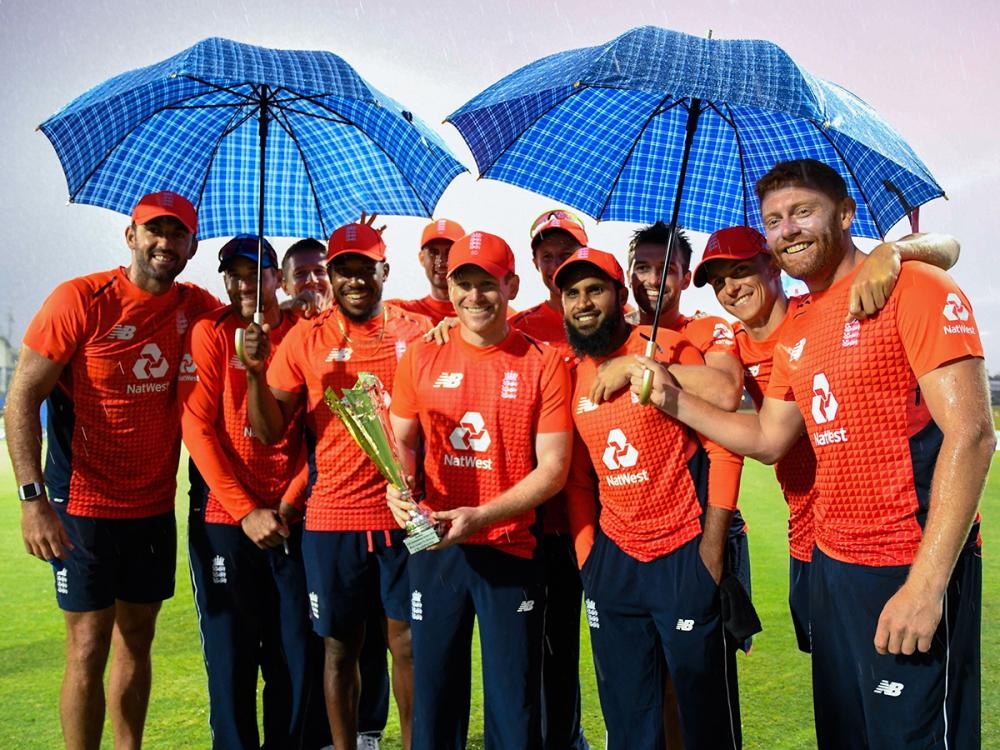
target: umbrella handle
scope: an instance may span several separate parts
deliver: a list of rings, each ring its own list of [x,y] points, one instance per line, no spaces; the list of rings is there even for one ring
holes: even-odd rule
[[[642,381],[639,394],[639,403],[647,406],[650,400],[653,381],[653,371],[644,367]],[[647,343],[645,356],[649,358],[654,358],[657,348],[656,342],[651,338]]]
[[[238,327],[234,332],[234,342],[237,355],[240,361],[246,366],[247,364],[244,352],[244,339],[245,329]]]

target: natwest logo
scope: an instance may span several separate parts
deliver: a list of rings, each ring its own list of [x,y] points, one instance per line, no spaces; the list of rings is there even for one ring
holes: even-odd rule
[[[154,343],[149,343],[141,350],[139,358],[135,363],[133,367],[133,373],[138,380],[146,380],[152,378],[161,378],[165,376],[169,368],[169,364],[162,354],[158,346]]]
[[[602,457],[602,461],[609,470],[614,470],[636,466],[638,458],[638,451],[631,445],[621,429],[615,428],[610,431],[607,440],[608,445]]]
[[[816,424],[825,424],[835,420],[839,404],[831,390],[829,382],[825,374],[821,372],[814,375],[812,389],[814,393],[811,410],[813,418]]]
[[[477,412],[467,412],[460,420],[460,424],[452,432],[449,437],[450,444],[457,450],[472,450],[478,452],[485,452],[490,447],[491,439],[481,414]]]
[[[967,321],[971,314],[958,294],[952,292],[947,295],[946,301],[943,312],[944,317],[951,322]]]

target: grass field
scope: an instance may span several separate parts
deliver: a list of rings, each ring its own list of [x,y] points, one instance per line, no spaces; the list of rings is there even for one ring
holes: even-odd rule
[[[785,510],[770,470],[748,461],[741,504],[750,528],[754,597],[765,631],[756,637],[751,655],[738,657],[745,745],[746,749],[772,750],[816,747],[812,727],[808,658],[796,650],[787,611],[787,550],[784,540],[786,523]],[[0,514],[0,737],[0,746],[24,750],[49,750],[61,746],[57,706],[62,667],[63,626],[54,600],[50,567],[26,555],[20,538],[18,505],[8,460],[0,461]],[[154,685],[144,746],[152,750],[200,749],[209,747],[206,688],[185,555],[178,560],[177,595],[164,605],[154,651]],[[992,636],[1000,629],[1000,561],[1000,537],[993,522],[1000,514],[1000,460],[993,467],[983,504],[985,551],[983,615],[983,747],[1000,747],[1000,646]],[[585,730],[596,748],[602,747],[603,729],[586,632],[581,662]],[[474,706],[470,747],[481,748],[482,706]],[[399,748],[398,727],[391,718],[383,748]],[[111,748],[110,732],[106,729],[104,747]]]

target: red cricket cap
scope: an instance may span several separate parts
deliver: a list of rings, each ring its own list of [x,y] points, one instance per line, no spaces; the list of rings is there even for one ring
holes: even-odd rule
[[[706,263],[713,260],[744,260],[752,258],[759,254],[769,254],[770,252],[763,235],[755,229],[745,226],[736,226],[715,231],[709,238],[701,260],[694,270],[693,279],[695,287],[703,287],[707,282],[707,271],[705,267]]]
[[[547,232],[558,231],[563,231],[569,234],[582,246],[587,246],[588,238],[581,219],[570,211],[559,209],[544,212],[532,223],[530,233],[532,250],[541,241]]]
[[[451,247],[448,256],[447,274],[449,278],[462,265],[475,265],[498,279],[502,279],[509,273],[514,273],[515,269],[514,256],[508,244],[500,237],[485,232],[475,231],[456,240]]]
[[[565,277],[568,270],[571,266],[584,263],[594,266],[613,281],[624,287],[626,286],[624,272],[618,261],[612,254],[591,247],[582,247],[577,250],[559,266],[553,275],[553,281],[557,286],[562,287],[560,279]]]
[[[330,263],[335,257],[347,253],[355,253],[377,261],[385,261],[385,245],[382,239],[381,234],[367,224],[350,223],[335,230],[331,235],[328,242],[326,263]]]
[[[197,228],[197,216],[194,206],[184,197],[174,192],[166,190],[145,195],[139,200],[132,212],[132,221],[139,226],[162,216],[171,216],[181,222],[192,234],[196,234]]]
[[[432,241],[440,239],[446,240],[453,243],[466,234],[462,226],[456,222],[448,219],[442,218],[428,224],[423,230],[421,240],[420,247],[422,248]]]

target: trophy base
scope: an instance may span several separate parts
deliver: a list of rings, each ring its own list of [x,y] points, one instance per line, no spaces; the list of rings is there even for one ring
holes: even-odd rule
[[[403,540],[406,547],[410,554],[413,554],[428,548],[439,542],[440,538],[436,530],[433,526],[428,526],[422,530],[407,536]]]

